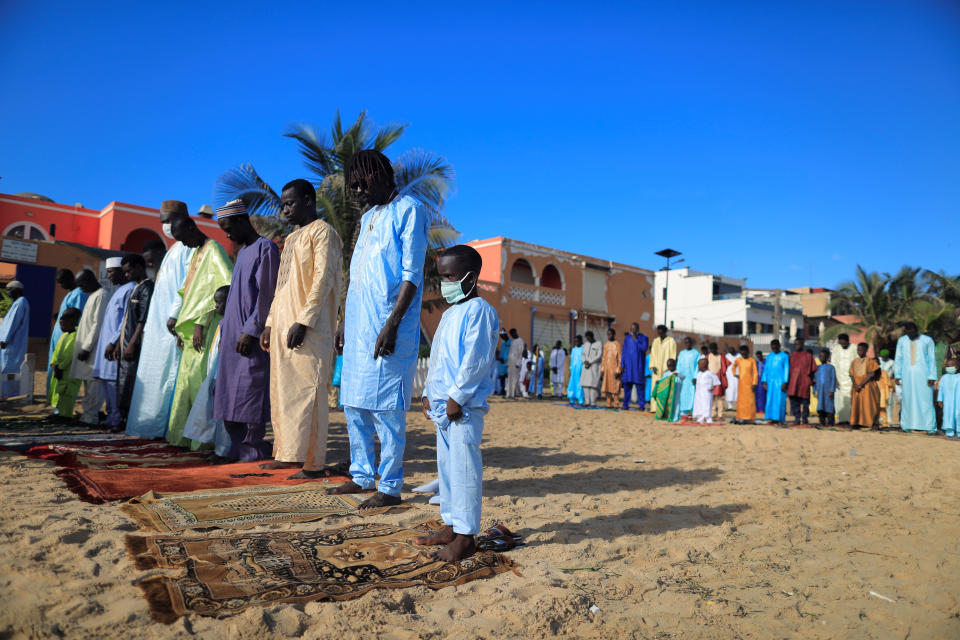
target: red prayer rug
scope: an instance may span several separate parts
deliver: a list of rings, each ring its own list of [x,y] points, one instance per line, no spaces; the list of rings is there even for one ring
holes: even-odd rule
[[[76,468],[109,469],[144,467],[172,467],[205,465],[209,452],[201,451],[186,451],[163,442],[147,440],[124,440],[126,441],[98,442],[94,441],[57,443],[34,446],[23,452],[27,457],[48,460],[64,467]]]

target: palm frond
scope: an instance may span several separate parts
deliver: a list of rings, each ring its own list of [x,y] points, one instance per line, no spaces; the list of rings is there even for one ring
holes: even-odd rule
[[[242,199],[249,213],[253,215],[272,216],[278,216],[281,207],[280,198],[276,193],[258,174],[253,166],[249,164],[244,164],[230,169],[219,176],[215,183],[213,200],[215,207],[219,207],[232,200]]]
[[[332,151],[326,138],[311,125],[299,123],[290,125],[287,132],[282,135],[298,142],[298,149],[307,168],[322,180],[326,176],[339,170],[337,157]]]
[[[394,163],[395,178],[399,192],[404,195],[410,195],[420,201],[435,215],[441,214],[447,197],[452,191],[455,178],[453,167],[443,157],[421,149],[412,149],[402,154]]]
[[[457,243],[460,237],[460,232],[445,220],[439,223],[436,221],[432,224],[428,234],[428,249],[437,250],[449,247]]]
[[[382,152],[388,147],[398,140],[403,134],[408,126],[407,124],[394,123],[379,128],[373,141],[372,148]]]

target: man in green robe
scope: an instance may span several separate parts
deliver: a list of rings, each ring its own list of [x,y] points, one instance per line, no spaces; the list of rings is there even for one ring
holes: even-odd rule
[[[194,401],[207,373],[207,359],[221,316],[217,314],[213,295],[219,288],[230,284],[232,275],[232,263],[223,246],[201,232],[190,217],[174,220],[171,232],[178,241],[195,250],[190,262],[183,288],[179,292],[183,299],[183,304],[176,322],[175,331],[182,350],[166,437],[172,445],[198,449],[204,446],[183,436],[184,428]]]

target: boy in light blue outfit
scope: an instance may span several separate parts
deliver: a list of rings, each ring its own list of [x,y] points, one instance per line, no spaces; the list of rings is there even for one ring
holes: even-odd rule
[[[476,551],[475,535],[480,532],[482,488],[482,463],[480,449],[485,415],[488,410],[487,398],[494,390],[495,354],[498,338],[499,319],[493,307],[478,295],[476,285],[482,264],[481,256],[473,247],[458,245],[445,250],[437,261],[443,298],[451,305],[443,314],[433,340],[428,374],[422,402],[423,412],[437,426],[437,457],[441,514],[446,526],[433,535],[416,538],[415,543],[421,545],[447,545],[433,556],[447,562],[456,562]]]
[[[942,410],[942,427],[947,437],[958,438],[958,425],[960,425],[960,373],[958,373],[958,361],[954,357],[945,362],[945,372],[939,382],[937,400]]]

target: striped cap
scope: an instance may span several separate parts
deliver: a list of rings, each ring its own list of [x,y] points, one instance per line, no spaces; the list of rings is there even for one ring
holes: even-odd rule
[[[217,219],[228,217],[242,215],[249,215],[242,200],[236,199],[225,204],[217,209]]]

